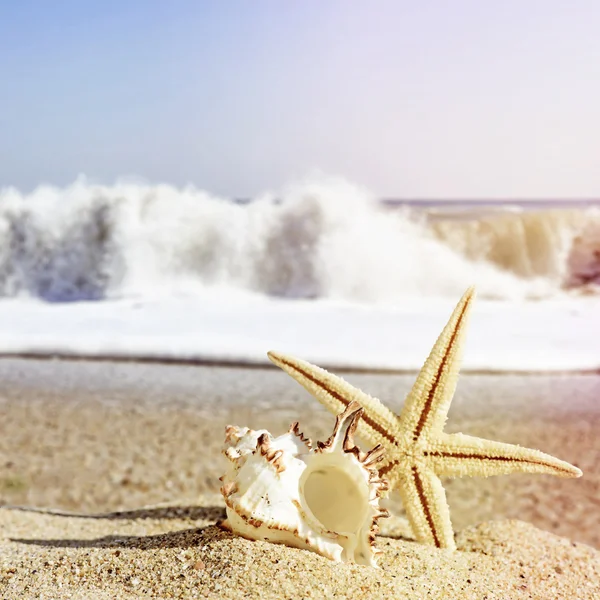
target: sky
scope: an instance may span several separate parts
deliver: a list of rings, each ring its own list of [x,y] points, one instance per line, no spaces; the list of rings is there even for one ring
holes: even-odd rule
[[[579,198],[600,197],[600,4],[597,0],[505,0],[494,2],[475,0],[380,0],[370,3],[357,0],[102,0],[21,0],[0,2],[0,187],[15,186],[25,192],[44,182],[64,186],[83,173],[96,182],[111,183],[123,175],[179,185],[191,184],[221,196],[248,197],[283,186],[316,172],[344,177],[384,197],[417,198]]]

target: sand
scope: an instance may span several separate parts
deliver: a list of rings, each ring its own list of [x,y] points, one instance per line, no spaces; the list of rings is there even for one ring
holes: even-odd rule
[[[300,420],[307,435],[320,440],[328,435],[334,419],[289,378],[275,370],[0,360],[0,505],[0,594],[0,598],[115,598],[224,597],[301,598],[305,597],[516,598],[600,598],[600,551],[600,508],[600,376],[463,376],[446,429],[536,447],[580,466],[585,476],[578,480],[535,475],[445,481],[459,548],[453,555],[410,541],[397,500],[389,502],[396,517],[383,524],[381,569],[337,564],[310,552],[239,539],[215,527],[224,514],[217,481],[224,465],[218,458],[224,425],[231,422],[283,432],[292,420]],[[414,377],[347,374],[346,378],[398,409]],[[140,506],[170,504],[140,512]],[[52,507],[52,511],[35,511],[31,507]]]
[[[207,506],[172,509],[160,508],[90,518],[0,509],[0,586],[2,598],[248,598],[422,598],[503,599],[600,598],[600,552],[585,545],[576,544],[519,521],[492,522],[465,529],[457,535],[458,551],[452,553],[400,539],[379,536],[379,568],[336,563],[311,552],[238,538],[214,525],[222,515],[221,507]]]

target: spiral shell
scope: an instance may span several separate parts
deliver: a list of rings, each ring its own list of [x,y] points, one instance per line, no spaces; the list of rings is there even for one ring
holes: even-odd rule
[[[222,478],[221,492],[226,502],[227,518],[224,525],[234,532],[249,539],[269,541],[314,551],[333,560],[375,566],[377,520],[389,514],[378,506],[381,493],[387,489],[387,482],[379,477],[376,465],[383,457],[384,450],[379,446],[364,454],[353,442],[353,434],[363,411],[358,402],[353,402],[337,417],[333,433],[327,441],[317,443],[315,448],[300,432],[298,423],[294,423],[286,434],[273,439],[268,431],[228,426],[223,452],[230,462],[228,470]]]

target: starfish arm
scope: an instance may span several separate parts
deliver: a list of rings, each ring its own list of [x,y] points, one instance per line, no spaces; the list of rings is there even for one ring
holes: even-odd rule
[[[543,473],[566,477],[579,477],[583,474],[578,468],[566,462],[537,450],[460,434],[444,435],[438,442],[432,441],[425,455],[433,469],[440,476],[460,477],[467,476],[490,476],[507,474],[516,472]]]
[[[458,303],[445,327],[436,342],[405,401],[400,418],[406,430],[415,441],[428,432],[435,430],[442,431],[457,383],[461,357],[461,347],[464,340],[468,315],[475,293],[474,288],[469,288]]]
[[[271,361],[285,371],[321,402],[329,411],[336,415],[345,410],[350,403],[356,399],[365,410],[358,424],[356,433],[371,445],[379,444],[387,448],[399,438],[400,427],[397,416],[377,399],[370,396],[338,377],[308,362],[281,353],[269,352],[268,355]]]
[[[413,465],[405,470],[399,482],[398,486],[407,515],[415,536],[419,542],[434,545],[439,548],[456,549],[450,517],[449,509],[446,499],[445,492],[440,480],[432,470],[422,466]]]

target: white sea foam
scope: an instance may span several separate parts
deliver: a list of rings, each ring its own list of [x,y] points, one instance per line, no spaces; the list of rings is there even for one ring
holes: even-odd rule
[[[300,183],[241,204],[195,189],[122,181],[110,186],[93,185],[82,178],[66,188],[43,186],[26,195],[10,188],[0,192],[0,295],[5,297],[26,296],[53,301],[133,297],[144,298],[197,294],[216,286],[229,288],[231,295],[243,291],[289,298],[324,298],[372,303],[397,303],[408,297],[457,297],[469,284],[476,284],[482,297],[505,299],[559,296],[567,285],[594,282],[599,247],[600,216],[592,211],[542,212],[536,215],[504,214],[466,220],[427,221],[417,210],[384,208],[369,192],[343,180],[323,178]]]
[[[394,307],[356,305],[328,300],[312,301],[275,299],[243,292],[235,293],[215,287],[189,297],[165,298],[158,300],[107,300],[100,302],[51,303],[30,299],[6,299],[0,303],[0,355],[12,354],[102,357],[115,359],[198,360],[268,364],[266,351],[277,350],[290,353],[324,366],[393,369],[419,369],[448,318],[457,299],[406,299]],[[479,300],[475,303],[467,338],[463,368],[496,371],[542,371],[600,369],[600,309],[596,297],[547,299],[541,302]]]
[[[195,189],[122,181],[112,186],[93,185],[82,178],[64,189],[42,186],[27,196],[9,188],[0,193],[0,354],[15,353],[265,362],[268,349],[287,351],[329,366],[417,369],[464,289],[475,283],[479,292],[465,360],[467,368],[499,370],[591,369],[600,367],[600,303],[595,295],[584,296],[600,279],[600,216],[593,210],[473,213],[442,219],[415,209],[386,207],[367,191],[342,180],[322,178],[290,186],[242,204]]]

